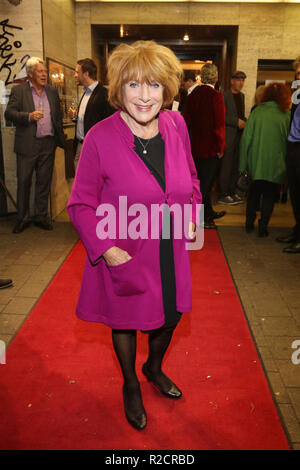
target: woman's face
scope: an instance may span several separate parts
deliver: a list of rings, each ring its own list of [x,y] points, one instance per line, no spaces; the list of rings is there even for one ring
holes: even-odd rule
[[[158,82],[154,81],[149,84],[147,83],[141,83],[136,80],[132,80],[123,85],[123,101],[124,109],[130,117],[140,124],[144,125],[152,121],[161,109],[163,102],[163,91],[164,87]]]

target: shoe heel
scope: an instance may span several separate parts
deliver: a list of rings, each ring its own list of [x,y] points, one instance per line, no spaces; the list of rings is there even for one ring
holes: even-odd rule
[[[142,367],[142,372],[146,378],[148,382],[151,382],[151,379],[147,372],[146,367],[147,367],[145,362]]]

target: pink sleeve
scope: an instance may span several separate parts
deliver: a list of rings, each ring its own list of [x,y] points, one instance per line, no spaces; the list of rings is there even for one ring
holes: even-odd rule
[[[99,220],[96,216],[96,211],[101,202],[101,194],[104,183],[104,178],[101,171],[100,158],[93,136],[89,133],[85,139],[81,154],[80,159],[67,208],[71,221],[78,233],[85,247],[88,256],[92,264],[96,264],[100,259],[103,253],[116,244],[115,241],[108,239],[101,240],[97,237],[96,230],[97,224]]]

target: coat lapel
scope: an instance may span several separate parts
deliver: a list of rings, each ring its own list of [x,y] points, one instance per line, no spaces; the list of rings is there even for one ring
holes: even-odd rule
[[[98,84],[93,91],[89,99],[87,104],[86,111],[92,106],[95,98],[97,94],[99,86],[99,84]]]
[[[30,109],[30,113],[31,112],[35,110],[35,106],[34,103],[31,89],[30,84],[28,81],[25,86],[25,94],[27,102],[28,108],[29,111]]]
[[[93,91],[87,103],[86,110],[84,116],[84,131],[85,131],[87,123],[86,122],[87,116],[92,114],[93,112],[94,101],[95,101],[100,85],[100,83],[99,82]]]

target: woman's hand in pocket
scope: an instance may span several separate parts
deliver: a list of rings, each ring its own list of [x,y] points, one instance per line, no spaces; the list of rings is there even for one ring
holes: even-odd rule
[[[115,247],[112,247],[103,254],[103,257],[105,261],[108,265],[114,266],[122,264],[128,261],[132,258],[127,252],[118,247],[114,246]]]

